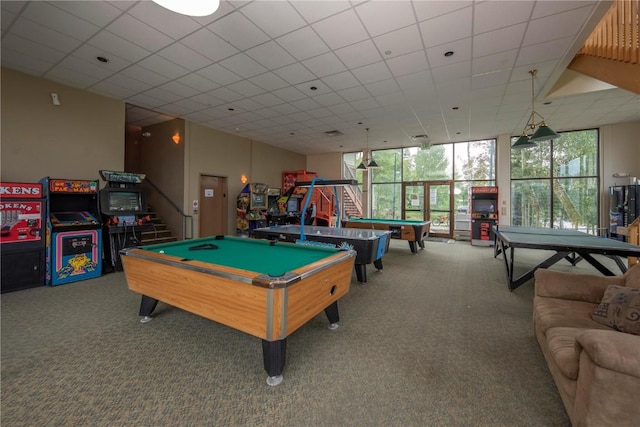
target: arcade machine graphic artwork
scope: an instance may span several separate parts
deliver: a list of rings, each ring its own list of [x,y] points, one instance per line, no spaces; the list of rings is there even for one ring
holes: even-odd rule
[[[0,243],[1,275],[0,288],[2,293],[20,290],[45,285],[45,249],[44,214],[45,208],[41,183],[17,183],[1,182],[0,187]]]
[[[249,237],[253,229],[258,228],[265,227],[267,224],[266,212],[268,207],[268,185],[260,183],[248,183],[237,197],[237,215],[236,222],[237,226],[236,235],[244,237]]]
[[[107,187],[100,190],[100,211],[102,216],[105,271],[122,271],[123,268],[119,252],[122,249],[142,245],[142,233],[154,231],[155,227],[149,216],[145,191],[135,186],[142,183],[146,176],[142,174],[105,170],[98,171],[102,179],[107,182]]]
[[[102,262],[102,233],[98,202],[98,192],[99,184],[97,180],[83,180],[53,179],[46,177],[41,179],[46,198],[46,264],[47,268],[46,279],[46,284],[54,286],[101,276]]]
[[[471,244],[481,246],[492,246],[494,242],[493,230],[493,226],[498,224],[498,187],[471,187]]]

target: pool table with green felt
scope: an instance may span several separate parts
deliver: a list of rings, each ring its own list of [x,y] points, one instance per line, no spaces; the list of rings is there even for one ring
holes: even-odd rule
[[[431,221],[401,220],[370,218],[350,218],[343,221],[343,226],[349,228],[358,228],[380,230],[386,230],[391,231],[391,238],[398,239],[407,240],[409,244],[412,253],[417,253],[416,243],[420,249],[424,249],[424,239],[428,237]]]
[[[330,329],[335,329],[339,319],[337,301],[348,292],[356,252],[323,247],[318,247],[227,236],[217,236],[135,248],[124,249],[120,252],[129,289],[142,295],[140,314],[148,322],[158,300],[255,336],[262,339],[264,366],[268,374],[267,383],[273,386],[281,382],[285,360],[287,336],[324,310],[330,322]]]

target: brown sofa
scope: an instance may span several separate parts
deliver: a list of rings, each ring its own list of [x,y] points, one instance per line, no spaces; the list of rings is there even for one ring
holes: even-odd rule
[[[591,315],[599,305],[607,288],[612,284],[632,288],[640,288],[640,263],[621,276],[611,277],[561,272],[539,268],[535,273],[535,292],[533,308],[533,321],[535,334],[573,426],[640,426],[640,336],[616,330],[593,320]],[[623,288],[623,292],[637,292]]]

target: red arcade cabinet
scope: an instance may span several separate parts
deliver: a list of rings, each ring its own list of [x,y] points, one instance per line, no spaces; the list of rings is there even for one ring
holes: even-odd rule
[[[54,286],[101,276],[102,272],[102,234],[98,198],[99,184],[97,180],[78,180],[56,179],[45,177],[40,181],[45,191],[47,208],[46,263],[47,267],[46,284]]]
[[[0,244],[1,274],[0,285],[2,293],[20,290],[45,285],[45,259],[44,214],[45,208],[41,183],[13,183],[1,182],[0,187]]]
[[[498,187],[471,187],[471,244],[481,246],[492,246],[494,242],[492,227],[498,224]]]

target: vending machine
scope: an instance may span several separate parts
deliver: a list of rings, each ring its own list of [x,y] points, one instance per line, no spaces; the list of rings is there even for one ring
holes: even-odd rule
[[[493,227],[498,224],[498,187],[471,187],[471,245],[492,246],[494,242]]]
[[[43,185],[46,202],[46,284],[53,286],[98,277],[102,275],[102,226],[100,218],[98,196],[99,184],[97,180],[81,180],[53,179],[46,177],[40,181]]]
[[[1,182],[0,187],[0,243],[1,277],[0,287],[2,293],[20,290],[45,285],[45,260],[44,203],[42,185],[38,183],[19,183]]]

